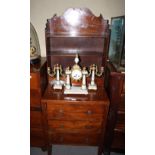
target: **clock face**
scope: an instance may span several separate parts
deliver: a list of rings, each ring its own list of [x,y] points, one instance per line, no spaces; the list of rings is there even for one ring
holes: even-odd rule
[[[82,77],[82,72],[81,71],[76,69],[77,70],[73,70],[71,74],[71,78],[74,80],[80,80]]]

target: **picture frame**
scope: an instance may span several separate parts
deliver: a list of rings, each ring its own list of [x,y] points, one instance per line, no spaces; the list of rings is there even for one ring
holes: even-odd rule
[[[124,67],[125,67],[125,16],[119,16],[117,17],[112,17],[111,20],[111,25],[110,29],[111,29],[110,37],[109,52],[108,54],[110,62],[112,62],[117,68]]]

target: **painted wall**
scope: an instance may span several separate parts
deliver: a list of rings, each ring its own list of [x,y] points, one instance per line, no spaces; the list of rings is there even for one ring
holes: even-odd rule
[[[86,7],[90,9],[96,16],[99,16],[100,14],[101,13],[105,19],[109,19],[110,21],[111,17],[125,15],[125,0],[30,0],[30,20],[37,32],[39,39],[41,51],[41,56],[46,56],[45,39],[45,35],[44,31],[46,22],[47,19],[53,17],[53,16],[55,13],[59,16],[62,15],[65,10],[71,7]]]

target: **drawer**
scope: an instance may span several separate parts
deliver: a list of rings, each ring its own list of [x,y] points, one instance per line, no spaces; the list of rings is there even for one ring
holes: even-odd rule
[[[101,104],[90,104],[83,102],[84,103],[79,102],[75,102],[69,103],[65,102],[64,104],[53,104],[47,103],[47,118],[50,119],[73,120],[91,120],[89,119],[96,121],[101,121],[103,118],[106,112],[105,106]]]
[[[48,123],[48,127],[50,131],[60,133],[101,133],[101,126],[102,122],[100,121],[70,121],[54,120],[49,120]]]
[[[30,111],[30,127],[33,128],[41,128],[42,126],[42,113],[38,111]]]
[[[30,102],[31,106],[40,105],[41,96],[39,91],[37,90],[30,90]]]
[[[45,146],[45,142],[43,130],[41,129],[31,128],[30,131],[30,144],[31,146],[35,146],[36,148],[36,146],[41,147]]]
[[[102,114],[104,111],[105,105],[101,104],[103,103],[100,104],[96,102],[77,101],[75,102],[59,101],[61,102],[52,102],[52,104],[49,102],[47,102],[47,111],[49,112],[54,111],[58,111],[63,110],[67,112],[82,113],[87,113],[87,112],[92,114],[95,113]]]
[[[88,145],[95,146],[99,144],[99,140],[100,136],[99,134],[67,134],[69,133],[61,134],[57,133],[53,133],[49,135],[50,143],[55,144],[63,144],[78,145]]]
[[[48,113],[47,115],[47,119],[50,120],[54,119],[59,120],[75,120],[73,121],[81,120],[85,121],[86,120],[98,121],[102,121],[104,119],[103,116],[104,115],[99,114],[95,114],[79,113],[73,113],[69,112],[71,113],[63,112],[64,113],[58,112],[54,112],[52,113]]]
[[[39,77],[39,73],[30,73],[30,89],[39,89],[40,87]]]

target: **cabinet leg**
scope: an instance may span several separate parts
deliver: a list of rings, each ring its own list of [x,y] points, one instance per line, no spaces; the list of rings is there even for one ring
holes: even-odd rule
[[[48,148],[48,155],[52,155],[52,146]]]
[[[98,148],[98,155],[102,155],[103,149],[101,146]]]
[[[110,155],[110,149],[106,149],[104,152],[104,155]]]
[[[43,147],[40,149],[44,152],[47,151],[47,147]]]

